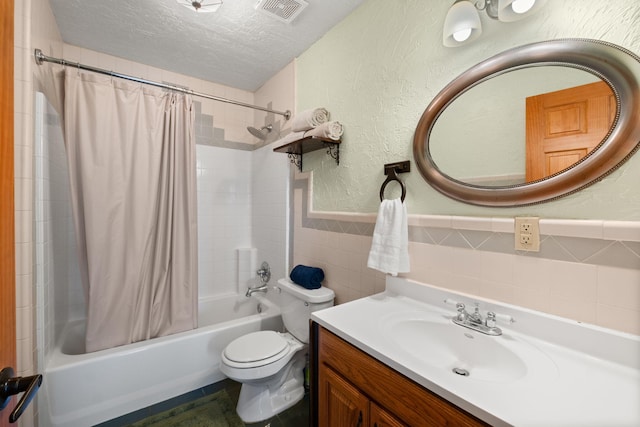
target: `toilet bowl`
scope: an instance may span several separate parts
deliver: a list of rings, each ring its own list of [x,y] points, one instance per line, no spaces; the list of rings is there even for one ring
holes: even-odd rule
[[[231,379],[242,383],[241,390],[236,410],[241,419],[247,424],[262,421],[272,417],[294,405],[304,397],[304,369],[306,365],[309,332],[308,323],[310,312],[333,306],[334,292],[327,288],[308,290],[297,285],[286,279],[280,279],[276,287],[285,327],[288,332],[262,331],[250,333],[234,340],[222,351],[221,371]]]

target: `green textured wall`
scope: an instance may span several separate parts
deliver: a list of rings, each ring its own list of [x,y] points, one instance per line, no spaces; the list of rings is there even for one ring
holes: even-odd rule
[[[305,171],[313,170],[313,209],[321,211],[376,212],[379,202],[379,188],[384,179],[383,163],[412,159],[412,142],[414,129],[424,109],[441,88],[472,65],[502,51],[523,44],[551,39],[577,37],[607,40],[640,54],[640,3],[636,0],[617,0],[613,2],[590,0],[549,1],[541,12],[527,19],[514,23],[502,23],[483,17],[483,33],[479,39],[463,47],[447,48],[442,46],[442,25],[450,2],[443,0],[368,0],[297,59],[297,111],[322,105],[330,110],[333,119],[344,123],[345,129],[339,166],[321,151],[305,155]],[[557,201],[521,208],[486,208],[469,205],[446,198],[431,188],[414,168],[411,173],[402,176],[408,186],[407,203],[409,213],[422,214],[488,216],[513,216],[527,214],[550,218],[640,220],[640,155],[636,155],[625,165],[602,181],[576,194]],[[478,140],[474,144],[487,144],[491,142]]]

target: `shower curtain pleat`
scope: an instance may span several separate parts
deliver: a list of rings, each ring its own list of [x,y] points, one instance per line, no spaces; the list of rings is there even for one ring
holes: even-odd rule
[[[197,328],[197,257],[195,144],[193,134],[193,113],[191,97],[67,68],[65,75],[65,133],[71,185],[71,198],[79,250],[81,274],[87,302],[86,350],[90,352]]]

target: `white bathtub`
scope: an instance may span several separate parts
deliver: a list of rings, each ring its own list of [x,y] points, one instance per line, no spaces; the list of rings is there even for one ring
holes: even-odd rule
[[[219,368],[221,351],[232,340],[247,333],[262,330],[283,330],[279,308],[268,300],[260,296],[231,295],[203,300],[199,304],[199,329],[92,353],[84,354],[84,322],[77,322],[67,325],[47,364],[44,374],[44,381],[38,395],[40,425],[45,426],[85,427],[97,424],[219,381],[225,378]]]

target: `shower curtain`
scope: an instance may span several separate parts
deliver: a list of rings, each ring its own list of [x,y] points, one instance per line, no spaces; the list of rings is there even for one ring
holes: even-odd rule
[[[191,97],[121,80],[68,68],[65,72],[64,89],[65,136],[71,185],[71,199],[76,231],[81,274],[87,302],[86,352],[90,352],[197,328],[197,282],[196,167],[192,104]]]

